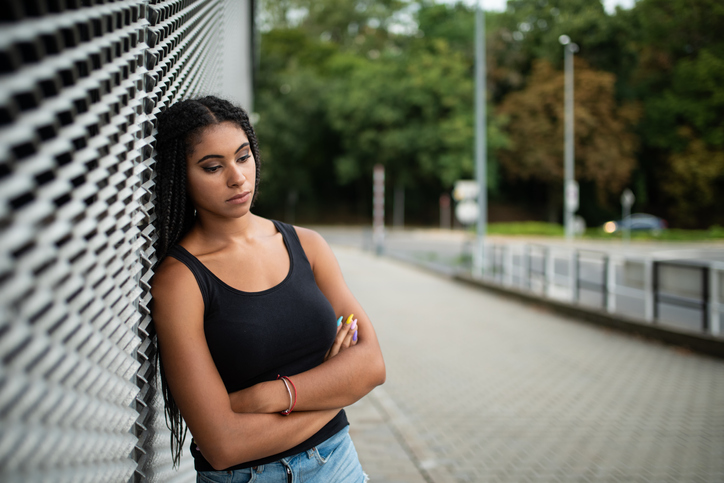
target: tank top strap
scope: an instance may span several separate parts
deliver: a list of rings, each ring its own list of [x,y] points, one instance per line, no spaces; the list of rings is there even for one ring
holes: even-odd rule
[[[304,251],[295,229],[292,225],[275,220],[272,220],[275,225],[285,240],[287,247],[290,252],[290,257],[292,257],[292,262],[297,261],[305,265],[309,266],[309,262]]]
[[[172,257],[178,260],[186,266],[187,266],[194,276],[201,292],[205,307],[209,307],[210,295],[212,290],[212,281],[207,268],[193,255],[180,245],[175,245],[169,249],[167,255]]]

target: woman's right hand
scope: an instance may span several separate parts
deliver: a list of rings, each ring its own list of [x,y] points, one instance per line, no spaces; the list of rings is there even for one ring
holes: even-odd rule
[[[324,360],[327,361],[341,352],[346,349],[357,344],[357,319],[351,314],[343,322],[343,315],[338,319],[337,334],[335,340],[325,356]]]

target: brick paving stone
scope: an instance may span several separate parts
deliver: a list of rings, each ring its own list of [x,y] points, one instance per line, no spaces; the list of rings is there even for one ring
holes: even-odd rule
[[[395,261],[337,245],[334,249],[348,284],[375,324],[387,365],[387,382],[349,410],[353,435],[366,471],[378,482],[548,482],[724,482],[724,362],[572,320],[538,307],[517,302],[445,279]]]
[[[370,478],[371,483],[427,483],[408,451],[406,444],[399,434],[396,435],[394,426],[390,425],[386,414],[377,403],[377,393],[383,389],[378,388],[366,397],[346,409],[347,414],[350,421],[350,433],[360,458],[363,468]]]

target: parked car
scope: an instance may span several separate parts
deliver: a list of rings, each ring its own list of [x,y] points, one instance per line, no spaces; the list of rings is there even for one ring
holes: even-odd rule
[[[604,231],[607,233],[615,233],[627,228],[633,231],[650,231],[654,234],[657,234],[668,227],[666,220],[649,214],[639,213],[635,213],[621,220],[606,222],[603,226]]]

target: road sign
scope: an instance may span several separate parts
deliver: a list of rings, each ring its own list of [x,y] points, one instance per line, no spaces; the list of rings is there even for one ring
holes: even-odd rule
[[[469,225],[473,223],[477,220],[479,211],[478,202],[471,200],[463,200],[457,204],[455,210],[455,214],[458,220],[464,225]]]
[[[631,190],[627,188],[623,192],[621,196],[621,204],[625,207],[630,209],[633,204],[635,201],[635,197]]]
[[[470,199],[474,199],[478,197],[479,191],[479,186],[477,181],[471,180],[459,180],[455,182],[455,186],[453,192],[453,197],[456,201],[460,201]]]

